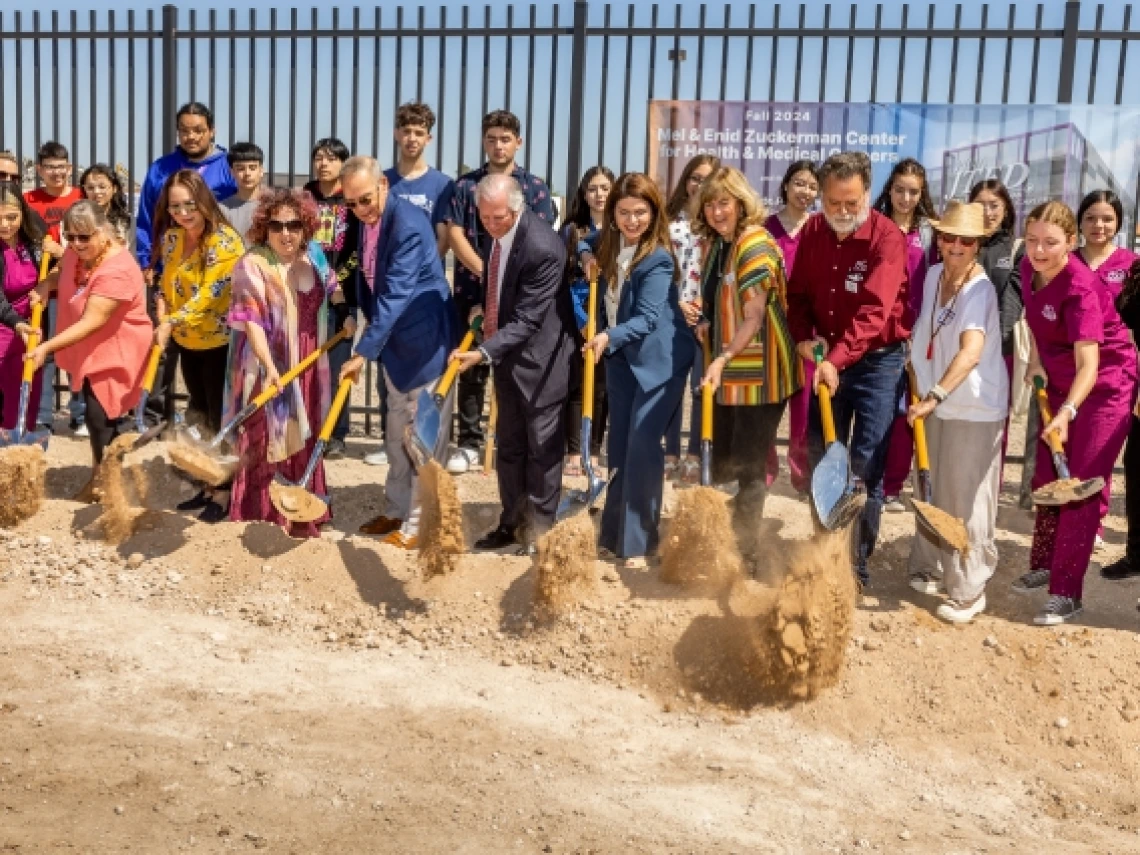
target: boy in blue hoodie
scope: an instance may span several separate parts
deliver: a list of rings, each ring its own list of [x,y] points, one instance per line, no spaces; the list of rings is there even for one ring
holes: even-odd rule
[[[237,192],[237,186],[226,157],[226,149],[214,143],[215,131],[213,115],[209,108],[198,102],[190,102],[180,107],[176,116],[179,145],[174,151],[156,160],[149,168],[141,190],[136,223],[136,252],[140,266],[146,270],[151,260],[152,227],[154,219],[154,209],[163,186],[171,175],[183,169],[193,169],[199,173],[218,201],[222,201]]]

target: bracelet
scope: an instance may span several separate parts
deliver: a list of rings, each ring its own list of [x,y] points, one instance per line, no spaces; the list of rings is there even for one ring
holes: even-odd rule
[[[1059,410],[1068,410],[1070,413],[1070,421],[1076,420],[1078,410],[1076,406],[1070,402],[1067,401],[1060,406]]]
[[[730,350],[726,349],[721,352],[717,358],[723,359],[727,362],[730,362],[733,357],[733,355]]]
[[[935,398],[938,403],[944,402],[948,396],[948,394],[945,389],[938,384],[931,387],[929,394]]]

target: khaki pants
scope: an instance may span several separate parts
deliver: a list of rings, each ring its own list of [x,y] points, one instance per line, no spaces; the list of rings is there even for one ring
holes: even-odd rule
[[[1001,451],[1004,422],[973,422],[958,420],[943,420],[935,416],[925,421],[933,487],[933,504],[943,511],[964,521],[969,538],[970,552],[965,558],[918,525],[910,559],[910,573],[924,572],[942,577],[949,597],[960,602],[970,602],[984,591],[986,583],[995,572],[998,556],[995,540],[995,527],[1001,481]]]

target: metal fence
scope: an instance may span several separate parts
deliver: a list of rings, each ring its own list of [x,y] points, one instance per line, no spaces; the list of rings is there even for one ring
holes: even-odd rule
[[[961,5],[909,4],[887,10],[880,4],[722,5],[600,4],[577,0],[544,6],[368,9],[210,10],[86,13],[0,11],[0,146],[13,148],[23,163],[43,140],[57,139],[69,147],[74,164],[123,163],[134,187],[150,161],[174,147],[175,109],[187,99],[203,100],[216,111],[219,142],[250,139],[266,150],[268,171],[294,181],[307,176],[311,145],[320,137],[338,135],[353,149],[394,161],[393,121],[396,105],[411,99],[427,101],[437,112],[433,164],[452,175],[481,161],[479,121],[488,110],[504,107],[518,113],[525,131],[521,161],[561,193],[571,190],[584,165],[601,161],[620,171],[645,168],[648,102],[654,98],[739,100],[898,101],[938,103],[1123,103],[1126,79],[1140,73],[1129,49],[1140,33],[1133,29],[1131,4],[990,4],[965,11]]]

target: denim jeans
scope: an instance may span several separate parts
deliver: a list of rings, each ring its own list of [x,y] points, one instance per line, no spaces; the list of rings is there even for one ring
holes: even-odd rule
[[[45,362],[42,371],[42,389],[38,407],[37,423],[42,426],[51,427],[54,421],[55,403],[55,385],[57,373],[54,357],[50,355]],[[70,422],[74,427],[85,423],[86,405],[82,392],[70,392],[68,406]],[[51,338],[56,334],[57,301],[53,299],[48,302],[44,320],[44,340]]]
[[[861,581],[868,581],[867,562],[874,549],[880,525],[883,500],[883,477],[900,382],[907,352],[901,343],[868,353],[856,363],[840,373],[838,389],[832,401],[837,440],[848,448],[852,476],[862,482],[868,499],[861,516],[853,527],[853,558]],[[818,464],[824,452],[818,397],[813,395],[810,407],[808,433],[808,454],[812,469]]]

